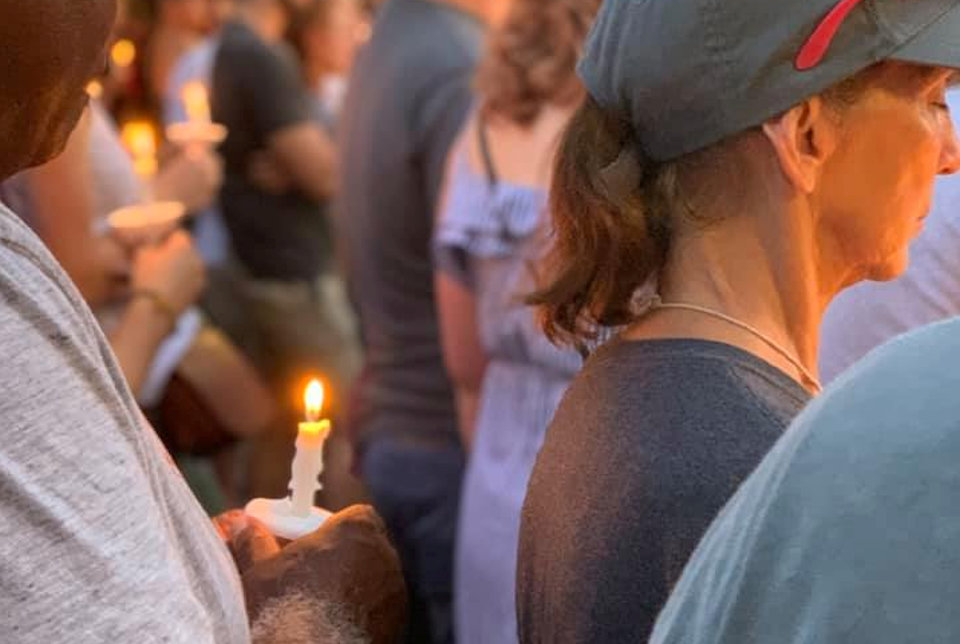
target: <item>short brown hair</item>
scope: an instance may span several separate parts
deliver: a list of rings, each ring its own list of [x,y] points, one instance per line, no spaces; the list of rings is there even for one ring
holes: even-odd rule
[[[581,99],[584,90],[575,75],[575,66],[583,43],[602,0],[514,0],[505,22],[491,37],[487,56],[480,66],[476,80],[476,88],[482,100],[484,114],[506,118],[521,125],[528,125],[538,116],[543,106],[549,103],[571,104]]]

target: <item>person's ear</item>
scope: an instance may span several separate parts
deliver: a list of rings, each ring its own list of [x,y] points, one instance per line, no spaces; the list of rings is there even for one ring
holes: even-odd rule
[[[788,181],[798,190],[807,194],[813,192],[824,164],[837,147],[841,125],[837,116],[826,107],[822,98],[814,96],[779,116],[764,122],[763,132],[773,146],[781,168]]]

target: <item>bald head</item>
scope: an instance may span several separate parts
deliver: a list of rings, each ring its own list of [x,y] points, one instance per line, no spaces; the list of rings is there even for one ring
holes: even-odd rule
[[[60,152],[86,105],[85,85],[105,66],[105,47],[116,13],[116,0],[0,0],[0,40],[5,53],[0,59],[0,150],[0,180],[27,167],[45,162]]]

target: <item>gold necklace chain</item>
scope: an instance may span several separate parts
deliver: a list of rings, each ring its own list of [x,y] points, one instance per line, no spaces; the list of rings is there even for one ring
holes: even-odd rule
[[[778,353],[798,370],[808,385],[812,386],[816,394],[822,393],[822,385],[798,359],[771,338],[751,325],[719,311],[698,305],[678,302],[665,303],[656,296],[649,306],[648,310],[667,309],[688,310],[717,318],[744,330],[754,335]]]

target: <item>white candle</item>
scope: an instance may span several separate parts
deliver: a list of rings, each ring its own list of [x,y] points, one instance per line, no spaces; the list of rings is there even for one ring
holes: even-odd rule
[[[211,123],[211,114],[207,90],[204,84],[199,81],[193,81],[184,85],[182,92],[182,98],[188,119],[192,123],[200,123],[207,124]]]
[[[307,388],[305,396],[306,408],[306,421],[299,424],[295,455],[292,465],[292,476],[289,488],[291,492],[291,512],[294,516],[303,517],[309,516],[313,507],[316,491],[320,489],[318,478],[323,469],[323,447],[331,429],[330,420],[321,419],[324,397],[323,385],[317,380],[313,380]]]
[[[167,139],[171,142],[184,147],[188,155],[199,156],[209,151],[212,147],[220,144],[226,139],[228,132],[223,125],[212,122],[210,102],[207,88],[202,81],[192,81],[185,84],[180,95],[187,117],[187,121],[170,124],[166,130]]]

